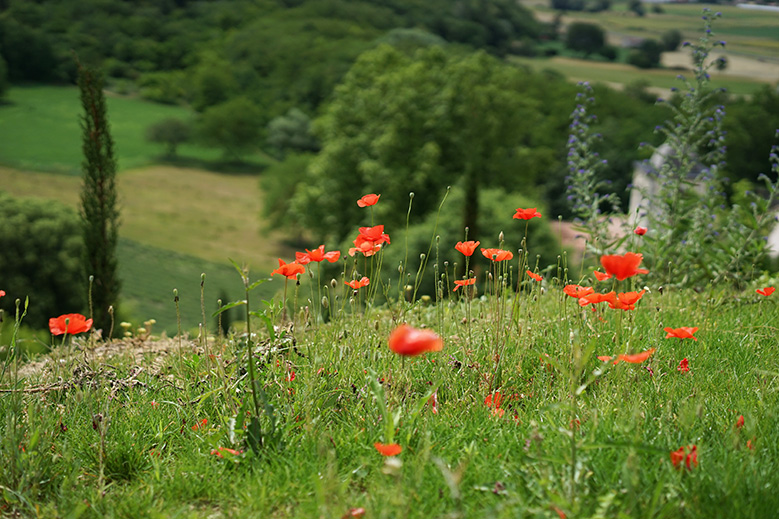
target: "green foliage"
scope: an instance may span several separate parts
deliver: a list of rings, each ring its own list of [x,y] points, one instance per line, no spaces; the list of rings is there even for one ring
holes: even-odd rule
[[[468,182],[463,224],[471,226],[475,236],[478,186],[514,185],[525,190],[538,170],[520,166],[536,163],[532,157],[543,156],[545,150],[535,150],[528,145],[533,141],[532,122],[540,120],[529,99],[521,95],[530,80],[525,72],[504,65],[483,53],[452,57],[437,47],[420,50],[412,58],[386,45],[362,55],[338,89],[316,127],[323,147],[309,168],[308,182],[300,185],[291,205],[299,223],[318,235],[343,239],[364,216],[355,201],[367,192],[381,193],[387,202],[376,207],[376,221],[397,227],[404,222],[408,192],[415,192],[415,213],[424,216],[437,206],[439,194],[449,185],[462,178]]]
[[[188,122],[175,118],[169,118],[158,122],[148,127],[146,131],[146,138],[148,141],[165,145],[167,156],[172,157],[176,155],[176,151],[179,145],[190,140],[192,132],[191,126]]]
[[[48,319],[67,313],[85,312],[87,308],[87,284],[82,262],[84,251],[81,228],[78,216],[74,211],[60,204],[36,199],[14,198],[0,191],[0,248],[3,252],[0,256],[0,271],[3,277],[2,288],[8,294],[0,300],[0,306],[5,312],[6,319],[15,315],[14,300],[19,299],[23,302],[29,296],[31,303],[25,323],[37,329],[48,328]]]
[[[282,159],[287,152],[294,152],[301,153],[318,151],[320,147],[318,142],[312,133],[310,118],[303,112],[296,108],[292,108],[285,115],[274,118],[268,125],[266,141],[269,147]]]
[[[679,47],[682,42],[683,36],[680,30],[676,29],[671,29],[662,33],[660,40],[661,40],[663,47],[663,51],[676,51]]]
[[[2,101],[6,93],[9,86],[7,65],[1,54],[0,54],[0,101]]]
[[[84,157],[82,164],[84,182],[81,194],[81,213],[85,248],[84,261],[85,273],[94,281],[91,285],[91,315],[96,329],[103,329],[106,333],[111,328],[113,319],[112,310],[116,310],[121,286],[117,272],[116,246],[118,237],[119,215],[116,186],[116,164],[103,89],[103,79],[99,72],[79,65],[78,81],[84,113],[81,117],[83,136],[82,140]]]
[[[206,109],[198,121],[197,134],[204,144],[222,149],[226,156],[231,156],[239,159],[248,152],[258,149],[261,135],[261,114],[259,108],[246,97],[238,97]]]
[[[628,63],[640,68],[654,68],[660,65],[661,56],[664,49],[664,44],[656,40],[650,39],[646,39],[641,42],[637,48],[631,50],[627,59]]]
[[[565,44],[567,48],[577,51],[582,52],[587,56],[591,54],[599,52],[603,47],[605,43],[605,32],[599,25],[582,22],[574,22],[569,25],[567,29]]]
[[[296,225],[295,214],[291,209],[289,202],[299,187],[306,183],[308,178],[307,170],[315,155],[291,153],[285,156],[283,160],[273,164],[263,171],[260,181],[261,190],[264,194],[263,216],[267,219],[264,226],[268,231],[274,228],[283,228],[292,233],[302,233],[301,225]]]

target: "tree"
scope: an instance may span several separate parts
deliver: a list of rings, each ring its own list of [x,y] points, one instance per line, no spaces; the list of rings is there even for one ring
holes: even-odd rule
[[[258,107],[245,97],[238,97],[204,110],[198,125],[198,133],[202,141],[207,145],[222,148],[226,154],[238,159],[248,150],[259,146],[261,126],[260,127],[261,112]]]
[[[414,192],[414,214],[418,216],[434,210],[448,185],[461,182],[466,192],[462,221],[475,237],[478,212],[478,194],[482,185],[521,186],[523,190],[533,185],[533,168],[525,164],[534,161],[536,150],[528,148],[534,127],[541,124],[541,116],[524,94],[528,73],[506,65],[482,52],[464,56],[450,56],[437,47],[422,50],[410,57],[388,46],[381,46],[362,55],[338,88],[324,115],[315,123],[323,148],[310,165],[305,183],[299,183],[291,208],[304,227],[323,236],[345,237],[366,215],[354,202],[362,195],[371,192],[382,193],[382,203],[374,208],[375,221],[391,226],[404,224],[409,192]]]
[[[166,156],[171,157],[176,156],[176,152],[178,145],[189,141],[191,137],[191,128],[188,122],[176,118],[168,118],[151,125],[146,130],[146,138],[148,141],[165,145],[166,149]]]
[[[663,46],[659,41],[648,39],[641,42],[637,48],[632,50],[628,55],[628,63],[640,68],[653,68],[659,66],[663,50]]]
[[[292,108],[285,115],[277,117],[271,120],[267,128],[267,144],[276,151],[279,158],[283,158],[287,151],[298,152],[315,152],[319,150],[319,143],[312,134],[310,118],[298,108]]]
[[[682,33],[677,29],[672,29],[662,33],[661,37],[661,41],[663,45],[663,50],[671,52],[677,50],[682,41],[683,37]]]
[[[629,10],[635,13],[637,16],[642,17],[645,15],[645,9],[641,1],[642,0],[630,0],[628,6]]]
[[[8,295],[0,299],[0,305],[9,316],[14,316],[14,300],[19,299],[23,302],[29,295],[30,303],[25,323],[35,328],[45,329],[49,318],[67,313],[84,312],[87,306],[86,283],[82,261],[84,246],[78,215],[71,209],[59,203],[32,198],[14,198],[0,191],[0,251],[0,271],[2,275],[2,288]]]
[[[116,161],[114,157],[114,144],[110,132],[103,89],[103,79],[100,73],[92,69],[79,65],[78,72],[78,84],[84,113],[81,118],[84,160],[82,164],[84,175],[81,197],[81,215],[84,234],[86,275],[95,277],[92,287],[92,314],[96,329],[108,330],[112,324],[109,309],[117,307],[120,290],[120,284],[116,254],[119,220],[116,185]]]
[[[601,27],[595,24],[580,22],[576,22],[569,25],[566,36],[565,45],[569,49],[582,52],[587,56],[593,53],[599,52],[603,47],[605,43],[605,32]]]
[[[0,54],[0,99],[2,99],[6,92],[9,86],[7,72],[7,67],[5,61]]]

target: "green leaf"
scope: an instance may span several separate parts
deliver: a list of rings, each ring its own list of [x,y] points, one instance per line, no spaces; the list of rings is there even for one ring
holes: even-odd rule
[[[232,308],[246,304],[246,300],[243,300],[239,301],[235,301],[227,304],[218,309],[217,311],[212,314],[212,317],[215,317],[224,312]]]

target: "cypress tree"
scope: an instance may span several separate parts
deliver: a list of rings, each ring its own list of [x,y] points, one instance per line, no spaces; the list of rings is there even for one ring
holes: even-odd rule
[[[114,157],[114,144],[110,134],[103,88],[103,78],[99,72],[79,64],[78,73],[78,83],[81,101],[84,112],[80,119],[84,137],[82,145],[84,157],[82,164],[84,176],[81,197],[81,217],[83,225],[85,248],[85,267],[87,276],[95,276],[91,289],[90,309],[96,329],[110,330],[111,322],[109,307],[116,307],[120,290],[117,267],[116,250],[119,220],[119,212],[117,208],[116,175],[116,161]]]

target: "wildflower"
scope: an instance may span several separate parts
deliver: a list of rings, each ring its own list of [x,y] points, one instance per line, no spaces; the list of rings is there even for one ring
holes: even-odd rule
[[[54,335],[62,335],[67,333],[71,335],[85,332],[91,329],[93,323],[93,319],[86,319],[86,317],[80,314],[65,314],[55,318],[49,318],[49,326],[50,332]]]
[[[526,271],[526,272],[528,276],[534,280],[539,282],[543,280],[543,277],[540,275],[536,274],[529,270]]]
[[[642,236],[646,234],[647,230],[647,228],[645,227],[639,226],[635,228],[634,233],[637,235]]]
[[[767,297],[774,293],[775,289],[775,287],[766,287],[762,289],[757,289],[756,292],[757,293],[766,297]]]
[[[406,356],[414,356],[422,354],[426,352],[433,352],[442,350],[443,346],[443,341],[437,334],[429,330],[419,330],[411,327],[403,323],[395,329],[390,335],[388,340],[390,349],[395,353]]]
[[[593,273],[597,280],[600,281],[604,281],[613,277],[609,274],[600,272],[601,271],[595,270]]]
[[[154,400],[153,399],[150,403],[151,407],[154,408],[158,407],[160,405]]]
[[[210,453],[211,455],[215,455],[219,457],[219,458],[223,458],[222,452],[226,452],[234,456],[237,456],[243,453],[243,451],[224,447],[218,447],[217,449],[213,449]]]
[[[349,253],[353,257],[355,253],[359,252],[363,254],[367,257],[372,255],[379,251],[384,243],[390,244],[390,238],[388,234],[384,233],[384,225],[380,225],[372,227],[363,227],[359,228],[359,233],[357,237],[354,241],[355,248],[350,248]]]
[[[388,234],[384,233],[384,224],[372,227],[363,227],[359,228],[359,234],[358,238],[373,242],[378,245],[385,243],[390,244],[390,238]]]
[[[643,259],[642,254],[628,252],[623,255],[605,255],[600,257],[600,262],[607,274],[615,277],[620,281],[638,274],[646,274],[649,270],[637,268]]]
[[[656,348],[652,348],[643,352],[635,354],[619,354],[617,361],[624,361],[630,363],[638,364],[643,362],[647,360],[656,350]]]
[[[362,518],[365,514],[366,512],[364,508],[360,507],[358,508],[350,508],[348,512],[343,517],[342,515],[342,519],[357,518]]]
[[[474,285],[476,281],[476,277],[468,279],[462,280],[456,280],[454,281],[455,285],[454,291],[456,291],[461,287]]]
[[[688,359],[684,358],[685,359],[682,359],[677,367],[677,371],[682,372],[688,372],[690,371]]]
[[[2,297],[6,295],[6,292],[4,290],[0,290],[0,297]]]
[[[437,391],[436,391],[429,397],[427,402],[431,407],[433,415],[438,413],[438,408]]]
[[[344,283],[352,288],[352,289],[357,290],[361,288],[369,285],[370,281],[368,277],[363,276],[360,280],[354,280],[347,282],[346,280]]]
[[[699,328],[697,327],[687,327],[673,328],[667,327],[663,330],[668,333],[665,338],[673,338],[686,339],[691,338],[696,341],[698,340],[694,335]]]
[[[754,447],[753,442],[751,439],[747,441],[747,445],[748,449],[753,450]]]
[[[291,371],[286,377],[286,381],[291,382],[295,381],[296,375],[295,371]]]
[[[686,453],[685,447],[681,447],[675,451],[670,452],[670,459],[675,469],[679,470],[682,468],[681,463],[684,462],[688,470],[691,470],[693,466],[698,466],[697,453],[697,445],[691,445],[689,453]]]
[[[462,253],[463,255],[471,257],[474,252],[476,248],[480,243],[480,241],[467,241],[465,242],[459,242],[455,245],[455,249]]]
[[[503,398],[501,393],[497,391],[491,394],[490,394],[485,397],[484,404],[488,407],[496,408],[500,408]]]
[[[691,465],[698,466],[697,453],[697,445],[692,445],[690,453],[686,456],[685,462],[687,469],[689,470],[693,469]]]
[[[610,304],[616,304],[616,293],[613,291],[605,294],[599,293],[591,293],[580,298],[579,298],[578,302],[580,306],[586,306],[590,304],[595,304],[599,303],[606,302]]]
[[[677,470],[681,468],[680,464],[681,464],[685,457],[685,450],[683,446],[678,449],[670,453],[670,458],[673,465]]]
[[[571,284],[565,286],[563,290],[568,296],[573,297],[578,299],[594,293],[594,288],[590,287],[583,287],[579,285]]]
[[[481,248],[480,250],[485,257],[491,260],[496,262],[513,259],[513,252],[495,248]]]
[[[537,208],[531,208],[525,209],[521,208],[517,208],[516,213],[513,217],[513,219],[518,219],[527,220],[531,219],[535,217],[541,217],[542,215],[537,210]]]
[[[388,444],[384,444],[377,442],[373,444],[375,448],[382,456],[396,456],[402,452],[402,447],[396,443]]]
[[[634,292],[620,293],[618,294],[615,302],[609,302],[609,307],[613,309],[631,310],[635,310],[635,303],[642,298],[646,290],[643,290],[639,292]]]
[[[207,425],[208,420],[204,418],[199,422],[192,426],[191,428],[193,431],[197,431],[203,428]]]
[[[737,420],[735,424],[735,426],[738,430],[739,429],[743,428],[745,422],[744,417],[743,415],[740,415]]]
[[[378,201],[381,195],[372,194],[368,194],[363,196],[356,202],[359,207],[366,207],[375,205]]]
[[[325,260],[331,263],[337,262],[340,257],[340,251],[335,251],[325,252],[325,245],[321,245],[316,249],[310,251],[306,248],[306,253],[296,252],[296,258],[295,262],[300,264],[305,265],[311,262],[321,262]]]
[[[279,257],[279,266],[276,270],[272,271],[271,275],[280,274],[288,278],[288,279],[295,278],[297,274],[301,274],[305,272],[305,267],[301,264],[296,262],[286,263]]]

